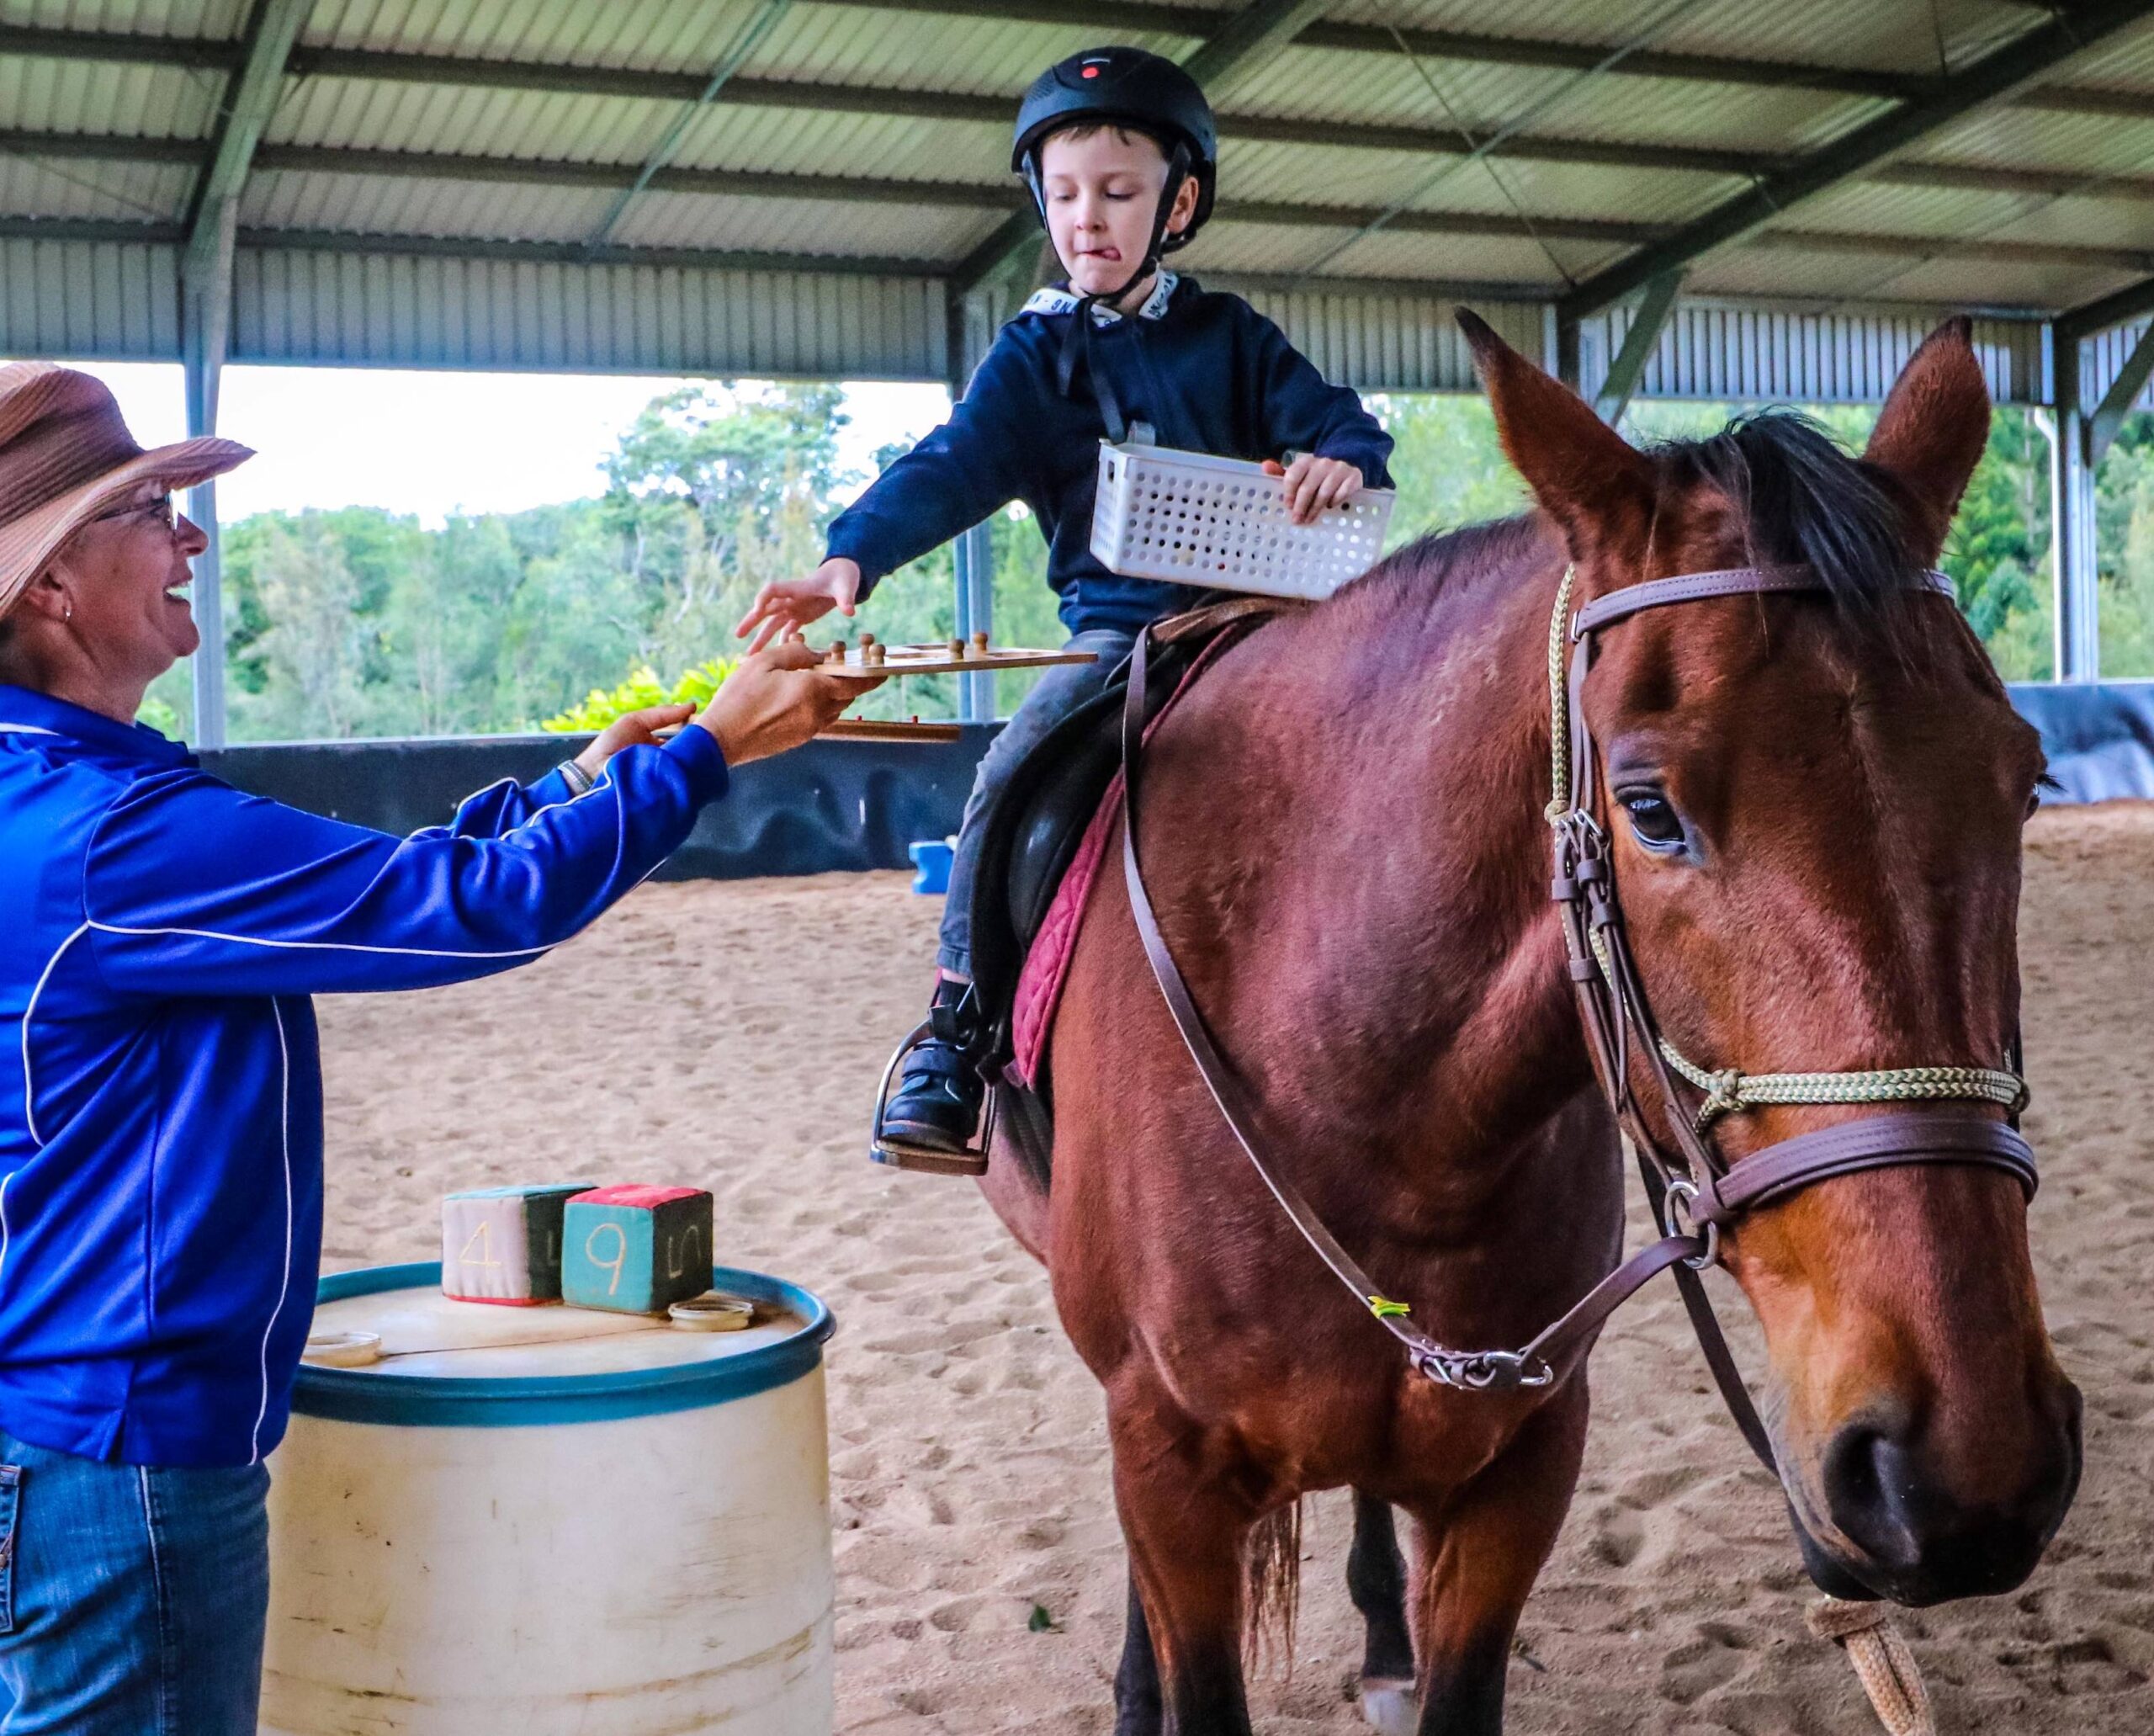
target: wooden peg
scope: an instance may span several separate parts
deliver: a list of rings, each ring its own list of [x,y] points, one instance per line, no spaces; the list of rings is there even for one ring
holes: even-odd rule
[[[948,653],[953,658],[960,658],[965,655],[965,641],[963,638],[954,637],[948,641]]]
[[[988,652],[989,642],[989,632],[983,630],[976,630],[970,636],[971,656],[984,656]]]
[[[878,643],[863,646],[863,661],[871,666],[880,667],[886,664],[886,648]]]

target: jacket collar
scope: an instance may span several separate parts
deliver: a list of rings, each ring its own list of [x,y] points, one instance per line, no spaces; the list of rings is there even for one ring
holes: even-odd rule
[[[1037,290],[1019,311],[1022,314],[1064,315],[1074,311],[1080,300],[1065,286],[1054,286]],[[1180,281],[1176,273],[1162,269],[1159,273],[1153,290],[1137,311],[1136,318],[1155,321],[1164,318]],[[1119,323],[1123,316],[1109,307],[1095,303],[1090,312],[1096,326],[1106,326]]]
[[[174,742],[144,725],[121,723],[52,696],[0,682],[0,740],[21,740],[33,743],[45,737],[86,748],[97,754],[162,766],[192,764],[193,756],[183,744]]]

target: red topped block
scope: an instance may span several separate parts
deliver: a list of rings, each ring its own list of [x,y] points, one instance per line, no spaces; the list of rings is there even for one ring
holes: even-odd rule
[[[647,1185],[616,1185],[589,1190],[573,1196],[574,1202],[597,1205],[616,1205],[650,1211],[660,1205],[694,1197],[703,1190],[683,1187],[671,1187]]]

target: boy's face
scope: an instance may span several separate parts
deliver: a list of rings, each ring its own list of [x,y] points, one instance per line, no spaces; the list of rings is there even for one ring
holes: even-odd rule
[[[1146,135],[1103,126],[1088,132],[1052,135],[1041,147],[1041,172],[1049,237],[1075,291],[1082,295],[1104,294],[1122,286],[1144,256],[1169,164],[1157,143]],[[1193,179],[1185,178],[1166,228],[1172,234],[1186,226],[1195,209],[1198,190]]]

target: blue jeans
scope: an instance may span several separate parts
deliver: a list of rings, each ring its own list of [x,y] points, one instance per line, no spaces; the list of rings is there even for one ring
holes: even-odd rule
[[[970,934],[974,883],[979,847],[979,816],[1004,788],[1021,760],[1063,719],[1098,693],[1134,646],[1134,636],[1115,629],[1100,629],[1077,634],[1064,649],[1096,653],[1097,661],[1090,664],[1051,666],[992,742],[978,767],[953,856],[940,935],[938,963],[942,969],[968,979],[971,974]]]
[[[31,1445],[0,1431],[0,1736],[64,1732],[66,1736],[256,1736],[268,1596],[267,1470],[259,1466],[230,1468],[153,1468],[93,1461]]]

